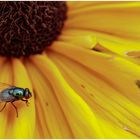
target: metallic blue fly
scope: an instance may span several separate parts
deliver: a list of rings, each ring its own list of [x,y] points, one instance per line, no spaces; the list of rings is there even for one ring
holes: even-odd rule
[[[24,88],[26,89],[20,87],[12,86],[4,83],[0,83],[0,102],[5,102],[5,103],[1,110],[0,111],[0,112],[3,111],[4,108],[6,107],[7,103],[11,103],[15,109],[16,111],[17,116],[18,118],[18,113],[17,108],[14,104],[13,102],[20,100],[23,101],[28,105],[28,100],[26,99],[30,99],[28,98],[32,97],[32,95],[28,88]]]

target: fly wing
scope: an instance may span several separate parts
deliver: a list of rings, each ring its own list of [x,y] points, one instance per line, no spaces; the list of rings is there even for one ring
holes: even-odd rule
[[[9,84],[3,83],[0,82],[0,94],[4,89],[8,89],[16,87],[14,86]]]

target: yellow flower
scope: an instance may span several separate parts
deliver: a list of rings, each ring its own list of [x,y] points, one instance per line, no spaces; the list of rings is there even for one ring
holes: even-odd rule
[[[0,81],[6,83],[12,84],[21,87],[28,87],[32,92],[33,96],[30,100],[29,98],[30,104],[28,108],[23,101],[14,102],[18,109],[19,117],[17,118],[13,107],[9,104],[0,114],[0,138],[140,138],[140,132],[140,70],[139,61],[140,51],[139,47],[140,43],[140,17],[140,2],[67,2],[68,6],[68,16],[61,34],[58,39],[41,54],[34,55],[26,58],[12,58],[0,57]]]

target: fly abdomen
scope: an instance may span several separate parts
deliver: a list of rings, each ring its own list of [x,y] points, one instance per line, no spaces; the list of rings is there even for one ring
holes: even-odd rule
[[[6,102],[13,101],[15,98],[11,95],[9,94],[9,90],[11,89],[7,89],[3,90],[0,94],[0,101],[2,102]]]

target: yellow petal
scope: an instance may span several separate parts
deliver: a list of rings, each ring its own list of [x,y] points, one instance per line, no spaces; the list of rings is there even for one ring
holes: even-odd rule
[[[114,1],[114,4],[107,6],[107,4],[104,6],[100,6],[96,8],[94,8],[94,3],[93,1],[93,6],[88,9],[89,8],[84,8],[86,9],[85,12],[82,8],[79,12],[81,14],[76,15],[71,18],[68,19],[65,26],[68,28],[73,29],[71,28],[78,29],[82,29],[95,31],[102,32],[104,33],[122,37],[131,38],[139,40],[140,36],[140,31],[139,27],[140,21],[139,17],[140,11],[140,2],[131,3],[131,2],[124,2],[117,4]],[[70,11],[69,16],[71,13]],[[84,12],[82,13],[81,11],[82,11]]]
[[[110,55],[105,54],[96,52],[91,50],[88,50],[80,48],[76,48],[71,44],[63,44],[63,47],[62,45],[58,46],[54,45],[50,48],[49,49],[64,55],[65,56],[66,56],[81,63],[81,64],[89,67],[90,68],[95,69],[97,72],[104,73],[102,74],[109,73],[105,76],[107,76],[112,73],[112,75],[114,78],[115,76],[113,73],[125,72],[124,71],[124,69],[127,73],[129,72],[134,75],[136,76],[134,77],[138,76],[138,75],[140,68],[136,65],[128,61],[118,57],[112,58],[112,56]],[[123,63],[127,64],[124,67]],[[107,69],[102,69],[103,67]],[[110,71],[113,70],[115,71]],[[80,55],[77,55],[78,54]],[[85,61],[82,61],[83,60]],[[113,79],[112,77],[111,78]]]
[[[125,125],[126,126],[130,128],[136,132],[136,135],[138,135],[140,131],[139,126],[140,121],[139,123],[140,115],[139,118],[135,118],[135,114],[131,115],[131,110],[127,109],[127,106],[122,102],[128,102],[128,104],[131,103],[131,99],[129,102],[126,97],[121,96],[119,92],[117,92],[113,89],[111,87],[108,83],[104,83],[98,76],[94,71],[90,71],[84,67],[79,65],[79,63],[74,62],[67,58],[63,57],[60,55],[49,52],[49,55],[51,58],[57,65],[61,71],[61,72],[74,90],[86,101],[93,111],[96,111],[97,115],[101,117],[105,118],[105,120],[108,120],[108,127],[104,130],[104,134],[108,137],[113,138],[124,138],[128,137],[131,138],[136,137],[130,134],[130,136],[124,129]],[[114,130],[111,130],[111,125],[114,126]],[[102,122],[99,124],[103,126]],[[112,133],[108,134],[108,131],[110,132]],[[117,131],[119,132],[117,134],[116,130]],[[119,131],[117,130],[120,129]]]
[[[17,119],[15,110],[11,104],[7,104],[6,108],[2,111],[0,117],[1,127],[0,138],[33,138],[33,134],[35,126],[35,121],[34,123],[35,117],[34,110],[34,106],[33,97],[30,101],[30,105],[28,108],[25,103],[23,103],[20,101],[14,103],[16,106],[18,110],[18,113],[19,115]],[[25,69],[24,67],[18,59],[12,59],[13,63],[13,64],[9,60],[9,59],[3,61],[3,64],[2,62],[2,58],[0,61],[1,67],[0,71],[1,73],[0,78],[0,82],[3,82],[8,84],[23,87],[28,87],[32,92],[32,88]],[[13,67],[11,66],[13,65]]]
[[[0,134],[0,138],[7,138],[11,137],[6,134],[10,131],[9,130],[11,123],[10,124],[9,121],[12,117],[13,118],[11,115],[13,115],[12,112],[16,113],[14,112],[15,110],[9,105],[7,105],[5,109],[1,112],[0,113],[0,131],[1,129]],[[10,84],[12,83],[12,75],[10,62],[9,64],[7,61],[6,62],[4,58],[1,58],[0,61],[0,82]],[[0,108],[2,108],[4,104],[5,103],[0,102]],[[9,114],[9,112],[10,113],[10,117]],[[7,124],[9,123],[9,125]]]
[[[71,9],[68,11],[75,10],[78,8],[82,8],[86,6],[89,6],[93,3],[91,2],[87,1],[89,2],[83,1],[85,2],[80,2],[80,1],[75,4],[75,1],[67,1],[68,7]]]
[[[113,1],[115,2],[111,1],[99,2],[95,1],[89,2],[89,1],[87,2],[83,1],[85,2],[81,1],[83,2],[68,2],[68,5],[70,9],[68,12],[68,14],[70,17],[73,16],[80,15],[85,13],[88,14],[94,12],[96,10],[102,10],[100,11],[107,9],[125,8],[129,8],[134,7],[136,8],[140,6],[140,3],[136,2],[131,2],[117,1]]]
[[[57,67],[53,64],[51,60],[44,56],[36,56],[32,58],[32,60],[44,76],[48,79],[51,84],[55,94],[61,106],[68,121],[70,127],[73,133],[75,138],[99,138],[97,137],[103,138],[103,134],[101,134],[102,132],[99,127],[97,120],[93,113],[86,103],[83,101],[81,97],[77,95],[77,94],[68,84],[62,76]]]
[[[122,91],[120,93],[135,102],[135,104],[140,105],[139,100],[140,98],[139,89],[136,85],[136,82],[139,78],[140,80],[139,71],[140,73],[140,68],[136,65],[130,62],[120,58],[112,58],[112,56],[107,55],[80,48],[76,48],[66,45],[68,46],[54,46],[49,49],[52,50],[64,55],[74,60],[84,66],[94,71],[101,79],[109,84],[110,84],[110,86],[114,88],[118,91]],[[138,112],[131,107],[130,107],[132,112],[139,113],[136,115],[140,116],[139,112]],[[134,97],[130,94],[135,94],[135,96]],[[127,104],[128,106],[131,104]]]
[[[135,40],[126,38],[118,37],[120,36],[111,35],[99,32],[94,31],[80,30],[72,29],[68,29],[70,30],[65,30],[62,35],[62,37],[65,36],[79,36],[79,33],[82,36],[88,36],[93,37],[93,40],[96,36],[96,43],[94,47],[90,48],[91,49],[96,49],[102,52],[108,53],[112,53],[111,52],[115,54],[115,53],[127,58],[128,60],[128,56],[133,57],[137,57],[138,55],[140,43],[139,40]],[[82,43],[83,45],[85,41],[81,40],[81,44],[78,45],[82,46]],[[68,41],[71,43],[72,41],[73,40]],[[65,39],[64,42],[66,42]]]
[[[88,49],[92,49],[97,43],[96,37],[92,35],[93,36],[89,35],[80,35],[73,37],[73,35],[71,36],[61,35],[58,42],[57,40],[55,43],[59,43],[59,42],[63,44],[63,42],[71,43],[78,47],[82,47]]]
[[[140,50],[136,51],[130,51],[126,52],[126,56],[127,55],[130,57],[136,58],[140,57]]]
[[[101,45],[100,50],[104,52],[103,50],[105,48],[106,48],[111,51],[115,53],[126,57],[127,56],[127,52],[132,51],[130,50],[135,51],[139,50],[139,48],[140,42],[132,39],[132,40],[130,39],[118,37],[112,35],[108,35],[103,33],[93,32],[95,33],[97,38],[97,42]],[[102,48],[103,45],[103,49]]]
[[[17,119],[16,116],[13,116],[16,118],[12,118],[14,119],[14,122],[9,131],[10,132],[9,137],[12,136],[14,138],[33,138],[35,126],[35,115],[34,96],[29,99],[29,101],[30,103],[28,108],[25,103],[21,101],[20,101],[14,104],[18,107],[18,112],[19,116]],[[33,92],[32,86],[28,76],[26,70],[24,66],[19,59],[13,59],[13,77],[14,77],[13,81],[15,86],[18,86],[24,88],[29,88],[33,95],[34,95]]]
[[[36,126],[36,133],[38,130],[39,136],[38,138],[73,138],[73,135],[70,128],[66,118],[56,97],[53,90],[52,91],[52,87],[50,84],[47,79],[45,79],[43,75],[39,72],[41,71],[30,62],[26,62],[26,65],[31,79],[33,84],[35,94],[36,112],[37,117]],[[48,65],[42,61],[43,65]],[[38,59],[35,59],[35,61],[38,61]]]

